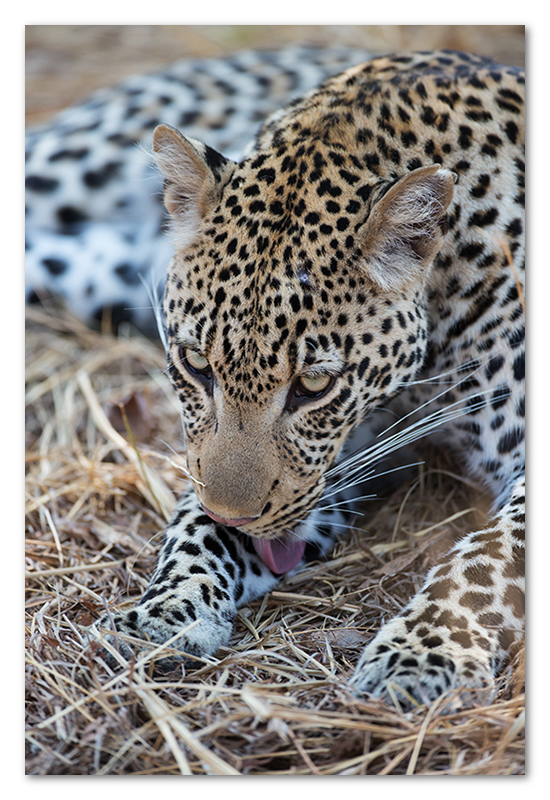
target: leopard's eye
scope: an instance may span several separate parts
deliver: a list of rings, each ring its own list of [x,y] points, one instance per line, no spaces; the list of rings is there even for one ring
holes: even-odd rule
[[[336,380],[336,376],[325,373],[315,375],[307,375],[297,378],[294,382],[289,392],[286,403],[286,410],[293,411],[308,401],[308,400],[321,398],[332,388]]]
[[[189,373],[200,381],[206,388],[210,390],[212,382],[212,369],[207,359],[198,351],[180,346],[178,349],[178,356],[179,362],[186,370]]]
[[[319,395],[326,391],[333,382],[334,378],[332,375],[326,374],[321,374],[317,375],[310,375],[300,376],[296,389],[306,396],[314,397]]]
[[[209,364],[207,359],[198,352],[187,348],[183,352],[183,359],[187,366],[193,371],[199,373],[203,373],[209,369]]]

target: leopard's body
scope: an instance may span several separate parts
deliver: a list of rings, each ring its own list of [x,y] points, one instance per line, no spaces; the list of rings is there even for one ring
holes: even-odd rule
[[[236,607],[272,588],[280,574],[328,551],[351,517],[346,505],[334,504],[336,492],[361,477],[362,462],[346,460],[378,407],[390,404],[404,419],[414,412],[430,416],[440,438],[457,451],[466,471],[486,485],[494,497],[494,518],[486,529],[469,534],[431,570],[423,587],[397,617],[385,624],[364,651],[350,684],[356,692],[385,696],[393,684],[420,700],[432,700],[446,690],[461,688],[463,697],[492,684],[497,669],[523,629],[524,350],[523,346],[524,192],[523,72],[472,56],[447,51],[382,58],[348,69],[274,115],[262,128],[244,160],[238,164],[164,124],[155,130],[154,150],[165,179],[165,204],[171,215],[173,251],[165,292],[165,335],[170,374],[181,403],[193,492],[183,497],[166,533],[155,573],[144,597],[132,611],[113,614],[118,631],[163,642],[196,620],[201,620],[178,640],[184,651],[210,655],[229,639]]]

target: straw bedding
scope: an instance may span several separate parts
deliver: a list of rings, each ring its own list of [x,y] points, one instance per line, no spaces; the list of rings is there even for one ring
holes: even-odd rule
[[[423,452],[424,460],[389,497],[370,502],[329,559],[283,579],[274,592],[241,610],[231,645],[211,658],[158,678],[151,671],[160,648],[142,649],[131,664],[120,660],[119,670],[109,669],[98,646],[89,646],[85,629],[106,607],[134,602],[144,591],[164,524],[177,494],[187,487],[181,471],[181,424],[159,346],[139,337],[93,332],[64,316],[31,309],[27,329],[27,450],[26,605],[27,774],[214,774],[219,775],[524,774],[524,659],[519,651],[502,673],[499,693],[493,704],[451,713],[441,703],[404,713],[390,704],[354,698],[344,685],[362,648],[382,622],[404,606],[439,551],[448,547],[454,536],[482,520],[487,501],[473,486],[453,475],[453,464],[444,453]]]

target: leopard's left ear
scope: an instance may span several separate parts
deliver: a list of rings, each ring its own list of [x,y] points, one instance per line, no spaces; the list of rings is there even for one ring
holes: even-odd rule
[[[384,289],[397,289],[405,287],[412,280],[418,280],[425,272],[441,248],[446,230],[446,212],[453,195],[453,184],[456,178],[453,172],[436,165],[416,169],[397,181],[373,207],[366,221],[359,231],[359,246],[365,268],[371,278]]]
[[[176,244],[185,245],[199,233],[201,221],[208,211],[219,202],[223,189],[236,166],[235,162],[229,160],[207,145],[197,140],[185,136],[171,126],[163,124],[156,127],[153,134],[153,148],[155,161],[165,176],[164,195],[164,203],[173,220],[173,229],[176,239]]]

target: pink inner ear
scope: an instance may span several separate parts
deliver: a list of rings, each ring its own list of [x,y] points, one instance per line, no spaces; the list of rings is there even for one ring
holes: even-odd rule
[[[291,536],[287,536],[269,540],[251,537],[255,549],[257,553],[271,571],[277,574],[283,574],[291,570],[298,565],[302,558],[304,553],[306,542],[303,540],[299,540]]]

